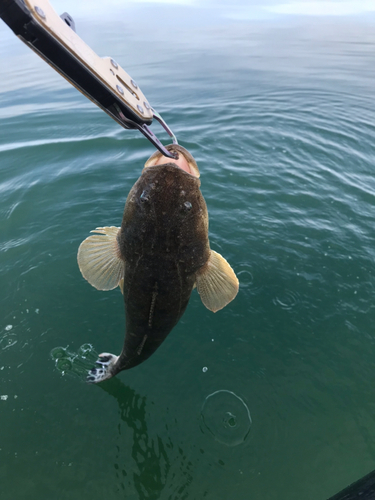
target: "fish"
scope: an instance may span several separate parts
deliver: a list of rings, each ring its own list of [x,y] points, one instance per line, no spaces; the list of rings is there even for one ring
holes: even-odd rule
[[[177,160],[172,160],[157,152],[148,159],[138,179],[127,196],[121,227],[98,227],[79,246],[77,260],[82,276],[97,290],[111,290],[119,286],[124,298],[126,326],[123,348],[119,356],[103,351],[87,376],[87,382],[97,383],[108,379],[147,360],[161,345],[185,312],[192,292],[196,288],[204,305],[213,312],[220,310],[236,297],[240,284],[230,264],[218,253],[210,249],[208,233],[208,215],[206,203],[200,189],[200,173],[196,162],[191,154],[180,145],[172,144],[166,148],[177,156]]]

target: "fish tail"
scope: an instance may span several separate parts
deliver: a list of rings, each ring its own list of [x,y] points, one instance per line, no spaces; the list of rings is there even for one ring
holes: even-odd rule
[[[87,378],[87,382],[92,383],[98,383],[111,378],[118,372],[114,368],[119,356],[109,353],[102,353],[96,362],[96,366],[89,371]]]

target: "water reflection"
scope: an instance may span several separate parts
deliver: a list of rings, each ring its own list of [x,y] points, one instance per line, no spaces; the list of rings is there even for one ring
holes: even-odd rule
[[[178,484],[178,493],[187,495],[187,489],[192,480],[191,470],[192,464],[186,460],[186,455],[179,445],[178,450],[178,458],[177,463],[175,446],[170,436],[162,438],[158,435],[152,436],[149,431],[147,422],[150,416],[147,410],[147,398],[143,396],[124,384],[118,379],[114,378],[97,386],[116,399],[118,406],[121,421],[118,426],[118,438],[116,462],[114,466],[120,490],[127,494],[126,498],[133,498],[131,494],[137,493],[136,499],[159,499],[162,492],[168,485],[168,480],[173,480],[173,484]],[[176,475],[174,471],[176,464],[182,473],[177,482],[174,479]],[[187,498],[187,496],[180,496],[179,498]]]
[[[147,407],[151,407],[154,403],[127,386],[117,377],[99,384],[92,386],[103,390],[117,401],[120,419],[118,426],[118,439],[116,457],[114,467],[118,485],[118,491],[126,492],[126,498],[132,498],[150,500],[159,498],[162,491],[167,488],[173,491],[171,498],[175,498],[176,491],[180,495],[187,495],[187,489],[193,478],[192,473],[193,465],[182,448],[173,441],[169,433],[168,423],[163,425],[163,439],[153,430],[149,431],[147,422],[153,417]],[[51,356],[58,371],[64,375],[85,380],[89,369],[93,366],[98,354],[91,344],[84,344],[76,352],[66,347],[57,347],[51,350]],[[152,424],[152,430],[157,426],[157,415]],[[188,497],[178,496],[182,499]]]

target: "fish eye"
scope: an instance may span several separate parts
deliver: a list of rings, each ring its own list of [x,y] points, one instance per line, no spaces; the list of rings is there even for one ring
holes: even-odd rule
[[[146,203],[149,202],[150,199],[147,192],[145,191],[144,190],[140,196],[140,200],[142,203]]]

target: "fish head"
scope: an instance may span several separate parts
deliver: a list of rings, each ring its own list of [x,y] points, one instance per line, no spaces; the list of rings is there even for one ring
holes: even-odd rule
[[[197,176],[190,173],[180,166],[173,162],[168,161],[168,163],[157,163],[144,168],[141,176],[133,187],[128,197],[129,204],[132,204],[140,217],[156,217],[159,221],[164,220],[166,225],[176,224],[178,226],[187,219],[195,218],[199,214],[206,213],[206,208],[204,200],[200,190],[200,180]]]
[[[128,196],[124,212],[120,240],[121,252],[129,263],[133,254],[139,255],[140,247],[144,255],[155,255],[156,247],[163,259],[166,255],[186,263],[186,268],[192,273],[207,261],[209,249],[208,238],[208,217],[206,204],[200,190],[199,170],[193,157],[181,146],[173,145],[168,149],[179,153],[180,165],[169,159],[158,153],[152,156],[144,168],[140,177],[133,187]]]

